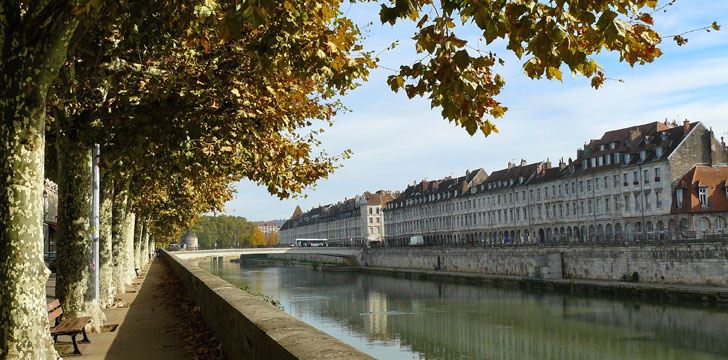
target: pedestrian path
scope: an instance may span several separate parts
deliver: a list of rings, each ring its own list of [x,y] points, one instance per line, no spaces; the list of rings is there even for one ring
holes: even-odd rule
[[[108,360],[125,359],[142,360],[146,359],[163,360],[169,359],[180,360],[193,358],[185,349],[186,345],[172,330],[177,320],[169,305],[165,303],[165,296],[158,290],[169,274],[169,267],[161,260],[155,260],[142,270],[134,285],[128,286],[125,292],[115,295],[130,306],[125,308],[105,308],[106,320],[104,324],[107,329],[117,325],[116,330],[89,335],[90,344],[78,344],[83,356],[73,355],[69,337],[60,337],[56,347],[64,358],[74,358],[94,360]],[[47,298],[52,299],[54,294],[55,276],[48,280]]]

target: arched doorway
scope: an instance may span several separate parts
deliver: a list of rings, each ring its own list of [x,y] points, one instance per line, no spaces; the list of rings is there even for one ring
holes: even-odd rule
[[[607,224],[605,227],[606,239],[606,241],[612,241],[613,239],[613,229],[611,224]]]
[[[595,240],[595,229],[593,225],[590,225],[589,228],[588,237],[588,241],[590,242],[594,242]]]
[[[538,234],[538,238],[541,244],[545,242],[545,234],[543,229],[539,229]]]
[[[622,226],[620,223],[616,223],[614,227],[615,236],[615,240],[619,241],[623,241]]]
[[[602,224],[598,224],[597,227],[597,240],[598,242],[602,242],[605,240],[604,237],[604,230]]]
[[[627,241],[634,241],[633,225],[631,223],[627,223],[625,226],[626,238]]]

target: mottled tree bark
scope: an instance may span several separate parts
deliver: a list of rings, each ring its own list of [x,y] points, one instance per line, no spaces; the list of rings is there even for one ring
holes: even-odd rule
[[[149,258],[151,259],[154,257],[156,248],[155,247],[154,240],[150,233],[148,239],[148,244]]]
[[[126,254],[124,238],[124,232],[126,223],[128,195],[128,183],[125,182],[120,184],[116,184],[113,198],[112,213],[112,240],[113,288],[116,292],[123,292],[125,289],[126,260],[125,259]]]
[[[113,282],[113,267],[114,269],[112,254],[112,209],[114,189],[113,185],[113,181],[102,176],[101,178],[99,224],[99,287],[100,307],[106,307],[113,303],[115,293]]]
[[[47,90],[56,77],[58,70],[65,60],[68,44],[78,22],[72,18],[67,2],[36,1],[27,6],[0,6],[0,73],[0,182],[0,359],[55,359],[56,355],[50,335],[46,308],[45,287],[49,272],[43,263],[43,190],[44,178],[45,114]]]
[[[143,230],[140,247],[140,268],[146,265],[149,259],[147,247],[149,234],[148,231],[148,222],[145,221],[143,226]]]
[[[125,255],[124,256],[124,273],[123,277],[124,285],[131,284],[133,280],[136,276],[134,264],[134,241],[136,214],[129,210],[126,217],[125,225],[123,234],[124,248]],[[132,201],[129,201],[128,207],[130,210],[133,206]]]
[[[135,220],[134,235],[133,243],[134,259],[134,268],[137,269],[141,268],[141,261],[140,257],[141,243],[143,235],[144,226],[143,225],[143,220],[142,216],[136,216]]]
[[[93,292],[93,286],[91,210],[92,190],[91,168],[92,164],[91,147],[85,145],[77,138],[78,120],[56,119],[60,128],[72,129],[65,131],[61,129],[57,132],[59,199],[58,219],[59,229],[57,241],[57,275],[55,292],[64,309],[64,318],[92,316],[91,331],[99,330],[105,317]]]

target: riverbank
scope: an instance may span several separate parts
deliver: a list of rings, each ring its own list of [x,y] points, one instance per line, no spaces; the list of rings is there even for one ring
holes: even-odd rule
[[[557,291],[563,293],[616,296],[622,297],[627,296],[649,301],[658,300],[674,303],[690,302],[724,306],[728,306],[728,288],[722,287],[703,286],[676,284],[664,284],[595,280],[573,279],[535,279],[518,276],[498,275],[445,271],[409,269],[363,266],[357,269],[365,272],[417,279],[431,279],[462,283],[481,284],[509,287],[516,287],[524,289]]]

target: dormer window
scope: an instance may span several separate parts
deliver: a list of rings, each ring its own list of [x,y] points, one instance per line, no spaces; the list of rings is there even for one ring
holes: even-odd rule
[[[524,180],[524,177],[522,176],[520,177],[519,178],[519,184],[522,184]]]
[[[618,152],[613,154],[614,158],[614,162],[615,164],[620,162],[620,159],[621,153]]]
[[[610,165],[611,163],[611,154],[609,154],[605,156],[605,163],[606,165]]]
[[[632,155],[628,153],[626,155],[625,153],[624,161],[624,165],[629,164],[631,156]]]
[[[661,134],[661,138],[663,141],[666,140],[668,136],[666,132],[662,132]]]
[[[640,161],[644,161],[646,158],[646,150],[641,150],[640,153]]]
[[[582,163],[582,168],[586,169],[587,167],[588,169],[588,162],[587,160],[583,160]]]
[[[604,156],[600,156],[598,159],[598,166],[603,166],[604,164]]]
[[[610,142],[610,147],[611,149],[615,149],[617,144],[617,142],[612,142],[611,144]]]
[[[647,135],[645,137],[645,142],[646,144],[650,144],[651,140],[651,137]]]
[[[662,154],[663,150],[662,152],[662,147],[656,147],[656,158],[660,158]]]
[[[698,189],[699,201],[701,206],[704,207],[709,207],[707,187],[699,187]]]
[[[605,145],[603,144],[601,145],[600,146],[600,151],[604,151],[605,149]]]
[[[596,158],[591,158],[591,166],[589,167],[596,167]]]
[[[682,208],[683,196],[683,189],[679,188],[675,190],[676,204],[676,209],[680,209]]]

